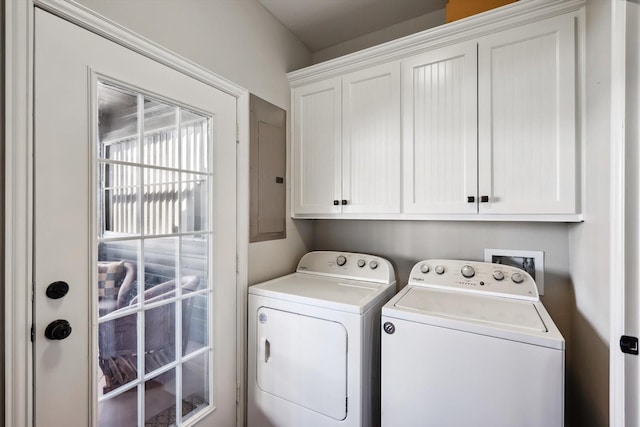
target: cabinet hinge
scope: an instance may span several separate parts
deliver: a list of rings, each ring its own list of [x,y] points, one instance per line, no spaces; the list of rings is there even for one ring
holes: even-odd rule
[[[236,123],[236,143],[239,144],[240,140],[240,134],[239,125],[240,124]]]
[[[345,397],[345,413],[349,412],[348,411],[348,397]]]
[[[236,254],[236,273],[238,274],[240,273],[239,268],[239,256],[240,255]]]
[[[31,325],[30,334],[30,338],[31,342],[34,342],[35,336],[35,330],[33,325]]]
[[[241,392],[240,384],[237,384],[236,387],[236,404],[240,404],[240,390]]]

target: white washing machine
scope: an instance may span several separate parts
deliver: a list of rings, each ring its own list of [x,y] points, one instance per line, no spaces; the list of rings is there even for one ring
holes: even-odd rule
[[[316,251],[302,256],[295,273],[256,285],[249,288],[248,337],[248,396],[247,421],[249,427],[367,427],[379,425],[380,391],[380,309],[395,293],[395,273],[391,263],[380,257],[355,253]]]
[[[564,414],[564,339],[539,299],[536,285],[529,274],[514,267],[488,263],[451,260],[426,260],[413,266],[407,285],[382,308],[382,427],[562,427]]]

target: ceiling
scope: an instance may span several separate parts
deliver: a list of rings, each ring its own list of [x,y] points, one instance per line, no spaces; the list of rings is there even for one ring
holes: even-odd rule
[[[258,0],[269,12],[294,34],[313,52],[329,47],[419,16],[445,8],[447,0]]]

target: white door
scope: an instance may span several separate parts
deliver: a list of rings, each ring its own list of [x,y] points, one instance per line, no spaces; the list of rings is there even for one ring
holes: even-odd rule
[[[341,130],[342,126],[341,99],[341,78],[336,78],[293,89],[293,135],[292,152],[293,174],[293,194],[292,201],[294,214],[332,214],[341,212]]]
[[[344,326],[337,322],[261,306],[257,311],[256,334],[256,383],[261,390],[272,395],[336,420],[344,420],[348,414],[346,405],[348,372],[347,359],[347,332]]]
[[[475,42],[468,42],[435,50],[403,60],[402,90],[403,96],[404,212],[411,213],[477,213],[477,47]]]
[[[35,54],[34,279],[34,410],[36,426],[160,426],[193,424],[226,427],[235,425],[236,343],[236,213],[236,105],[235,98],[45,12],[35,10]],[[60,281],[68,283],[69,292],[57,300],[46,295],[50,284]]]
[[[576,167],[576,66],[575,18],[573,13],[493,34],[478,40],[478,140],[479,162],[478,171],[479,212],[490,214],[571,214],[576,212],[576,182],[579,172]]]
[[[342,206],[342,213],[400,213],[400,207],[400,127],[400,63],[395,62],[347,74],[342,80],[343,107],[342,152],[342,199],[347,203]]]

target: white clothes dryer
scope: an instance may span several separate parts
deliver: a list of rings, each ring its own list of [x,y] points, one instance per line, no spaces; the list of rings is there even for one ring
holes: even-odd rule
[[[514,267],[488,263],[451,260],[428,260],[417,263],[412,269],[407,285],[382,308],[382,427],[562,427],[564,423],[564,339],[541,302],[533,279],[529,274]]]
[[[391,264],[384,258],[364,254],[323,251],[315,251],[302,256],[295,273],[256,285],[249,288],[248,337],[248,394],[247,417],[248,427],[367,427],[379,425],[380,391],[380,309],[395,293],[395,273]]]

